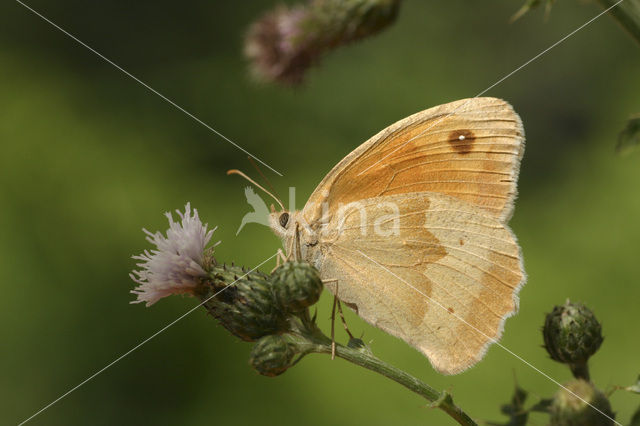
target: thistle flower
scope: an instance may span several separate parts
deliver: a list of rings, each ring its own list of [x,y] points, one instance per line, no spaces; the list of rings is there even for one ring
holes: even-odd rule
[[[228,330],[234,335],[245,341],[255,341],[266,335],[283,333],[288,330],[287,314],[280,309],[275,299],[272,286],[268,276],[258,271],[250,271],[234,265],[220,265],[214,262],[206,278],[202,280],[202,285],[198,286],[194,293],[202,300],[204,308]]]
[[[301,312],[318,301],[323,289],[322,281],[317,270],[308,263],[298,262],[287,262],[274,271],[271,276],[271,281],[276,299],[282,308],[293,313]]]
[[[600,324],[591,310],[582,304],[578,303],[572,303],[568,299],[564,305],[554,307],[553,311],[546,316],[543,332],[545,348],[553,360],[563,363],[568,364],[576,378],[583,378],[589,381],[589,374],[587,364],[588,359],[598,350],[603,340]]]
[[[204,251],[216,228],[207,231],[208,225],[201,222],[196,209],[191,211],[190,203],[186,203],[184,214],[176,209],[181,221],[175,223],[172,216],[168,211],[165,215],[169,221],[170,226],[166,233],[166,237],[160,232],[152,233],[145,229],[142,230],[147,234],[146,240],[155,245],[155,250],[145,250],[142,254],[132,257],[142,262],[136,264],[141,269],[132,271],[130,278],[139,285],[131,293],[136,294],[138,299],[130,303],[138,303],[145,302],[146,306],[150,306],[162,298],[174,294],[192,294],[202,278],[207,276],[204,266]]]
[[[559,390],[554,397],[550,410],[551,416],[551,426],[606,426],[613,425],[614,414],[612,411],[610,403],[604,394],[587,381],[579,379],[566,384],[564,388]],[[596,407],[600,412],[593,408]],[[588,405],[585,401],[592,405]]]
[[[245,54],[252,63],[253,74],[259,79],[270,81],[279,81],[293,85],[301,82],[305,72],[312,64],[316,55],[308,40],[302,39],[303,31],[301,23],[307,19],[308,11],[302,7],[288,8],[284,6],[280,6],[273,11],[269,12],[251,26],[245,45]]]
[[[297,352],[295,346],[287,341],[286,337],[279,335],[270,335],[261,338],[254,346],[250,355],[249,364],[260,374],[270,377],[275,377],[285,372],[292,364],[293,359]]]
[[[400,0],[312,0],[305,5],[292,7],[281,6],[267,13],[252,25],[248,33],[245,44],[245,54],[250,61],[254,75],[263,80],[293,85],[301,83],[306,72],[312,65],[317,64],[324,53],[341,45],[375,34],[393,22],[399,9]]]

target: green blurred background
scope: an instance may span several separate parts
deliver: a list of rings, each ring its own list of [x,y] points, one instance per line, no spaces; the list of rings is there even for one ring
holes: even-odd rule
[[[218,226],[218,259],[254,266],[272,254],[280,244],[267,228],[250,223],[235,237],[242,216],[248,211],[240,178],[224,176],[228,168],[241,168],[255,175],[245,155],[18,4],[8,1],[0,9],[0,275],[0,424],[18,423],[194,306],[194,299],[171,297],[148,309],[130,303],[132,256],[149,247],[140,228],[166,230],[164,213],[191,201],[207,223]],[[295,90],[252,83],[242,53],[243,35],[251,21],[275,4],[270,1],[235,2],[207,1],[29,1],[30,5],[284,174],[283,178],[264,170],[282,194],[292,185],[298,188],[298,208],[334,163],[374,133],[398,119],[431,106],[475,95],[601,11],[596,5],[569,0],[558,2],[546,23],[540,10],[511,25],[507,22],[521,2],[406,1],[395,25],[378,36],[336,51],[310,73],[306,86]],[[638,246],[640,242],[640,155],[615,156],[615,138],[630,113],[640,111],[640,49],[608,16],[603,17],[486,94],[507,99],[521,115],[528,135],[516,212],[511,223],[522,245],[529,281],[521,293],[521,313],[508,321],[502,344],[561,382],[571,378],[567,369],[549,359],[542,347],[540,328],[545,313],[568,297],[589,304],[603,324],[606,341],[592,361],[592,376],[600,388],[632,382],[640,371],[638,330]],[[450,419],[398,385],[345,362],[316,354],[275,380],[259,376],[246,364],[251,345],[238,342],[199,309],[34,419],[33,425],[113,424],[391,424],[451,424]],[[422,355],[349,314],[350,327],[369,343],[376,354],[440,389],[450,389],[458,403],[478,419],[499,420],[499,406],[511,396],[515,379],[535,397],[552,395],[557,386],[495,345],[482,362],[468,372],[452,377],[437,374]],[[616,393],[611,400],[619,420],[626,422],[640,401],[635,395]],[[319,306],[319,321],[326,330],[331,299],[325,294]],[[533,416],[532,424],[546,424],[546,416]]]

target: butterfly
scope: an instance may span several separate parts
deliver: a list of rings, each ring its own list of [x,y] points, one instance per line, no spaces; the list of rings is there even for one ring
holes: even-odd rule
[[[489,346],[501,337],[506,319],[518,310],[518,292],[526,280],[520,246],[507,224],[512,215],[520,165],[524,150],[524,132],[520,118],[506,101],[494,98],[473,98],[460,100],[431,108],[410,116],[384,129],[349,154],[326,175],[300,211],[272,211],[269,218],[270,227],[282,240],[289,253],[315,266],[331,292],[367,322],[403,340],[424,354],[436,370],[444,374],[456,374],[469,368],[482,359]]]

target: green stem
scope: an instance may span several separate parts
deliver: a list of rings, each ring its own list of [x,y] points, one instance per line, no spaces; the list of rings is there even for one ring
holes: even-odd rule
[[[587,381],[590,381],[590,377],[589,370],[587,362],[583,362],[579,363],[573,364],[568,364],[572,372],[573,376],[577,379],[583,379]]]
[[[609,13],[629,34],[632,37],[640,44],[640,0],[623,0],[620,4],[610,10]],[[600,3],[605,9],[612,6],[620,0],[599,0]]]
[[[366,346],[354,347],[336,344],[335,355],[352,363],[378,373],[398,383],[431,402],[430,406],[444,411],[461,425],[470,426],[477,426],[477,423],[460,408],[454,404],[452,397],[446,392],[440,392],[422,381],[395,367],[386,363],[373,355]],[[296,334],[291,336],[294,340],[293,342],[302,354],[317,353],[332,354],[332,341],[313,325],[313,329],[306,328],[311,324],[306,323],[303,330],[297,330]]]

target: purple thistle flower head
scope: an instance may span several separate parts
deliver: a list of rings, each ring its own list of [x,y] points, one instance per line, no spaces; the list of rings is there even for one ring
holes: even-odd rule
[[[160,232],[152,233],[145,229],[142,230],[147,234],[146,240],[155,245],[156,250],[145,250],[142,254],[132,257],[142,262],[136,264],[140,269],[132,271],[130,278],[139,285],[131,293],[136,294],[138,299],[131,303],[145,302],[146,306],[150,306],[162,298],[174,294],[192,294],[199,282],[200,278],[207,276],[204,266],[204,251],[216,228],[207,231],[208,225],[201,222],[196,209],[191,211],[190,202],[185,205],[185,212],[177,211],[181,221],[175,223],[170,213],[165,214],[169,221],[170,226],[166,233],[166,237]]]
[[[397,15],[401,0],[311,0],[296,6],[279,6],[265,14],[251,25],[245,40],[245,55],[249,59],[252,73],[260,80],[294,86],[301,84],[306,73],[312,66],[318,64],[325,53],[338,47],[375,34],[392,23]]]
[[[304,26],[309,17],[308,9],[300,6],[291,8],[281,6],[266,14],[251,26],[246,40],[245,53],[251,62],[253,74],[260,80],[275,81],[295,85],[300,83],[305,73],[317,58],[318,54],[313,47],[315,40],[315,34],[304,31]]]

